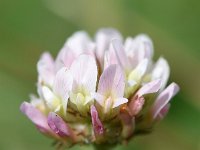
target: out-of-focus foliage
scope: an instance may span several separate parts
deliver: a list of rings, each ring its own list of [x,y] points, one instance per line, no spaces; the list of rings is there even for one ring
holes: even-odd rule
[[[126,36],[135,35],[142,32],[149,34],[154,42],[156,56],[162,55],[167,58],[171,67],[171,81],[175,81],[180,85],[181,91],[177,97],[173,100],[171,110],[167,117],[155,130],[152,134],[139,137],[131,141],[127,146],[123,145],[116,148],[117,150],[124,149],[151,150],[176,150],[180,149],[185,150],[192,149],[196,150],[200,149],[200,70],[200,46],[199,42],[200,38],[200,18],[199,20],[200,10],[199,8],[200,2],[196,0],[168,0],[170,1],[148,0],[133,1],[131,0],[103,0],[99,1],[93,0],[32,0],[34,1],[20,0],[15,1],[7,0],[0,0],[0,97],[1,101],[0,108],[0,149],[4,150],[9,150],[13,149],[18,150],[36,150],[49,150],[54,148],[51,145],[51,140],[39,134],[30,121],[23,116],[19,111],[19,106],[21,102],[28,99],[28,94],[32,92],[36,92],[35,81],[36,83],[36,63],[40,55],[43,51],[47,50],[54,54],[58,52],[67,37],[75,31],[82,29],[91,33],[91,36],[99,27],[114,27],[121,31]],[[80,147],[75,147],[72,149],[77,149]]]

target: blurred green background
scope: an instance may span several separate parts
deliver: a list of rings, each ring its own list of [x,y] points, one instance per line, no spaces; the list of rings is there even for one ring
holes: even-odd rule
[[[36,93],[36,88],[35,84],[37,79],[36,64],[41,53],[47,49],[55,56],[64,43],[67,37],[76,31],[82,29],[88,31],[92,36],[99,27],[115,27],[125,36],[133,36],[139,33],[148,33],[153,40],[155,48],[155,60],[161,55],[168,59],[171,69],[171,74],[170,81],[175,81],[181,86],[181,91],[172,102],[172,106],[169,114],[165,120],[161,122],[152,134],[135,138],[127,146],[123,145],[117,147],[117,150],[123,149],[136,150],[200,150],[200,49],[200,1],[196,0],[168,0],[164,1],[158,0],[98,0],[34,0],[30,1],[26,0],[0,0],[0,98],[1,102],[0,107],[0,150],[54,150],[51,145],[52,141],[41,135],[36,130],[33,125],[19,110],[20,103],[25,100],[29,100],[27,96],[31,93]],[[81,147],[76,147],[73,149],[78,149]]]

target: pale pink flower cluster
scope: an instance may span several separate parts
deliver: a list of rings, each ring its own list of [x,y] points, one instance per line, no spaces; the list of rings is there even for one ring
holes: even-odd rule
[[[54,61],[53,57],[46,51],[41,57],[37,65],[38,75],[38,80],[37,87],[39,96],[31,96],[31,101],[22,103],[20,109],[36,126],[42,133],[52,137],[56,140],[58,145],[71,146],[78,143],[83,144],[93,143],[97,144],[106,143],[110,144],[117,143],[121,143],[128,140],[132,137],[144,132],[149,132],[155,124],[166,116],[170,106],[169,102],[174,95],[180,90],[176,83],[172,83],[165,89],[169,76],[170,69],[166,60],[161,57],[155,64],[152,59],[154,50],[152,40],[146,35],[142,34],[133,38],[129,37],[124,40],[118,31],[114,29],[100,29],[96,34],[93,41],[86,32],[82,31],[77,32],[68,39]]]

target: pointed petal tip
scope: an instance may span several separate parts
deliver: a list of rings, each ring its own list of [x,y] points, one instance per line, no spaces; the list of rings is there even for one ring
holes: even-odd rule
[[[98,113],[95,106],[93,104],[90,109],[92,121],[93,128],[95,135],[95,136],[99,136],[103,134],[104,132],[104,128],[102,122],[100,121]]]
[[[161,89],[164,89],[168,81],[170,73],[170,68],[168,63],[166,59],[162,57],[160,57],[157,61],[154,68],[152,72],[152,79],[159,79],[159,77],[162,81]]]
[[[149,94],[158,92],[161,87],[161,82],[162,84],[161,79],[157,79],[157,80],[152,81],[146,84],[138,90],[137,94],[139,97],[145,95],[145,94]]]
[[[27,105],[30,103],[26,102],[23,102],[20,106],[20,111],[23,113],[27,112],[26,111]]]
[[[159,96],[157,98],[152,108],[152,115],[154,119],[157,117],[164,107],[166,107],[166,106],[173,97],[178,93],[180,89],[178,85],[177,84],[173,82],[173,83],[170,84],[165,90],[161,92]]]
[[[21,112],[25,114],[36,126],[42,133],[51,134],[51,131],[47,123],[47,117],[41,112],[36,108],[29,103],[27,102],[23,102],[20,107]]]
[[[115,51],[116,56],[118,61],[121,66],[127,70],[129,70],[131,67],[130,63],[127,56],[125,52],[124,45],[123,47],[122,41],[121,41],[118,39],[114,38],[113,40],[112,38],[111,44],[112,46]]]

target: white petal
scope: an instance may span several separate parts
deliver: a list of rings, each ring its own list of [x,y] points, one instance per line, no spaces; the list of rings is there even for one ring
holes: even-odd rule
[[[138,83],[134,80],[128,80],[127,84],[128,82],[128,87],[132,87],[136,85]]]
[[[151,40],[147,35],[141,34],[139,35],[134,38],[130,38],[130,37],[126,39],[125,44],[125,50],[128,57],[132,65],[132,67],[134,67],[142,60],[146,58],[149,60],[152,58],[153,54],[153,44]]]
[[[145,73],[147,69],[148,65],[148,59],[143,59],[137,66],[129,75],[128,80],[133,80],[137,82],[141,80],[141,79]]]
[[[153,55],[153,44],[151,40],[148,36],[144,34],[141,34],[139,35],[134,39],[137,40],[140,45],[139,44],[140,48],[139,50],[141,51],[142,48],[144,51],[144,58],[146,58],[151,59]]]
[[[93,50],[94,49],[94,45],[93,43],[86,32],[82,31],[80,31],[75,33],[67,40],[66,45],[69,46],[69,47],[76,55],[77,56],[83,53],[88,53],[88,52]]]
[[[113,47],[110,47],[108,51],[105,52],[104,57],[104,70],[108,67],[113,64],[118,64],[118,61],[114,51]]]
[[[111,65],[110,55],[109,51],[106,51],[104,57],[104,69],[105,69],[109,66]]]
[[[37,69],[39,74],[39,78],[46,84],[51,86],[53,84],[54,76],[55,76],[54,69],[55,69],[54,66],[54,61],[51,55],[47,52],[45,52],[41,57],[37,64]]]
[[[75,58],[75,55],[73,51],[66,45],[60,50],[60,51],[56,59],[55,63],[56,69],[57,71],[63,67],[65,67],[70,68],[70,67],[72,63]]]
[[[44,98],[44,102],[45,101],[47,105],[51,110],[56,112],[60,110],[61,106],[61,104],[60,100],[53,92],[52,90],[45,86],[43,86],[42,89],[42,94]]]
[[[64,67],[58,71],[55,78],[53,89],[55,93],[59,96],[64,99],[68,99],[68,94],[69,96],[68,92],[72,89],[73,78],[72,75],[68,69]]]
[[[53,88],[54,92],[56,93],[59,98],[61,98],[64,110],[64,112],[66,112],[69,95],[69,92],[72,88],[73,78],[69,70],[66,69],[68,68],[63,68],[59,70],[56,75]]]
[[[96,88],[97,74],[97,66],[95,60],[92,56],[88,55],[80,55],[72,64],[70,70],[72,74],[74,79],[79,86],[83,86],[90,92],[94,92]]]
[[[124,93],[125,84],[124,80],[124,76],[123,72],[119,66],[117,65],[111,65],[104,71],[100,77],[98,89],[98,93],[105,95],[110,92],[111,95],[114,94],[114,96],[119,97],[123,97]]]
[[[107,49],[108,50],[112,39],[115,38],[121,41],[122,41],[122,37],[120,33],[116,30],[111,28],[103,28],[105,29],[100,29],[97,33],[95,39],[96,43],[97,51],[96,51],[98,59],[100,59],[100,61],[103,59],[104,53]]]
[[[155,67],[152,72],[152,80],[159,79],[161,79],[162,82],[161,89],[164,89],[168,81],[169,76],[170,72],[170,69],[168,63],[165,59],[161,57],[162,58],[158,58],[160,59],[156,62]]]
[[[114,102],[112,109],[113,108],[117,107],[123,104],[128,102],[128,99],[124,98],[117,98]]]
[[[104,106],[104,102],[105,98],[104,96],[98,93],[93,93],[92,96],[102,107]]]
[[[152,112],[153,118],[156,118],[157,116],[160,112],[168,103],[172,98],[179,90],[179,86],[175,83],[171,83],[157,98],[152,108]]]
[[[53,92],[47,87],[46,86],[42,86],[42,94],[44,98],[47,103],[52,103],[53,99],[54,101],[55,96]]]
[[[39,98],[32,94],[30,96],[30,104],[34,106],[35,107],[39,104],[41,104],[43,102],[42,99]]]
[[[112,45],[116,53],[116,56],[119,62],[119,63],[126,71],[130,69],[130,67],[131,69],[130,64],[128,60],[128,57],[127,57],[123,46],[121,41],[117,39],[113,39],[112,41]]]
[[[137,94],[139,97],[144,95],[147,94],[158,92],[159,88],[160,90],[161,84],[161,80],[159,79],[157,80],[155,80],[148,83],[143,86],[138,90]]]

